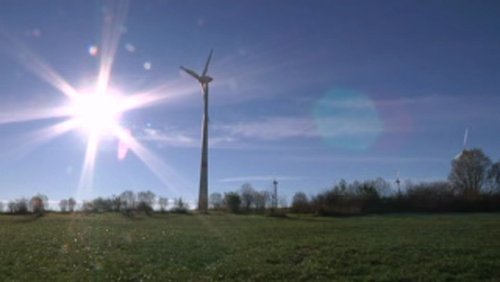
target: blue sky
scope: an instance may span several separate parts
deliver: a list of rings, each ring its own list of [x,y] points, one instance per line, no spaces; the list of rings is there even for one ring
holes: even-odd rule
[[[117,43],[109,84],[126,96],[149,92],[161,98],[145,107],[124,112],[120,122],[147,151],[145,162],[131,150],[124,159],[117,158],[118,139],[110,136],[100,139],[92,180],[87,181],[82,198],[117,194],[124,190],[150,190],[159,195],[195,200],[198,188],[202,102],[199,86],[189,77],[179,71],[179,64],[201,71],[210,49],[215,49],[209,74],[215,78],[210,89],[210,130],[209,193],[236,190],[245,182],[251,182],[258,190],[271,189],[271,177],[280,180],[280,193],[290,198],[297,190],[315,195],[343,178],[348,180],[381,177],[393,182],[399,170],[402,179],[417,181],[446,179],[451,159],[461,150],[465,128],[469,128],[468,147],[480,147],[496,161],[500,156],[500,95],[500,35],[500,5],[494,1],[293,1],[141,1],[122,2],[90,1],[2,1],[0,24],[0,199],[4,200],[43,193],[53,200],[78,195],[88,136],[80,128],[46,139],[49,126],[65,121],[61,117],[38,119],[30,118],[44,109],[65,105],[69,100],[54,84],[56,74],[77,90],[94,85],[100,69],[102,56]]]

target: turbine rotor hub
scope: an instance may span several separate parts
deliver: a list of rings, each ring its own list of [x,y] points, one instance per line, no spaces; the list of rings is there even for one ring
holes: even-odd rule
[[[201,81],[199,82],[203,84],[207,84],[212,81],[213,81],[213,78],[209,76],[205,76],[207,75],[200,77],[199,81]]]

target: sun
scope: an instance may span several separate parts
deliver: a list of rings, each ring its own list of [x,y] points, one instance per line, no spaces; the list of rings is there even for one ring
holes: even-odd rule
[[[69,107],[70,114],[76,125],[90,136],[101,138],[107,136],[113,136],[116,129],[120,127],[121,118],[123,113],[125,110],[123,106],[124,98],[119,92],[112,90],[108,90],[104,92],[100,91],[92,90],[91,91],[85,90],[75,97],[72,98]]]
[[[15,39],[8,36],[9,42],[15,47],[6,49],[17,51],[12,53],[26,69],[59,91],[65,98],[58,106],[33,109],[13,109],[11,113],[1,113],[0,118],[0,125],[5,124],[43,120],[57,120],[57,122],[35,131],[30,139],[36,146],[69,132],[78,131],[84,134],[86,147],[76,194],[76,198],[80,199],[92,192],[94,171],[100,143],[103,138],[111,139],[108,145],[118,143],[117,157],[120,161],[125,159],[128,151],[134,153],[167,187],[171,187],[172,183],[179,187],[187,187],[186,182],[179,177],[172,168],[143,144],[123,122],[125,112],[153,106],[193,92],[192,88],[184,87],[177,89],[174,83],[168,83],[136,93],[123,94],[110,85],[112,70],[126,18],[129,5],[124,1],[111,1],[103,14],[102,41],[100,46],[97,53],[92,50],[91,55],[100,61],[97,75],[93,78],[81,78],[85,81],[94,81],[95,84],[87,84],[80,88],[76,88],[41,58]],[[2,33],[2,40],[6,34]]]

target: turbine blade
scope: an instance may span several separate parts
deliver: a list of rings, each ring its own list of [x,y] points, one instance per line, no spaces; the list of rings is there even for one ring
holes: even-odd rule
[[[463,149],[465,149],[467,144],[468,134],[468,129],[467,127],[465,131],[464,138]]]
[[[201,79],[199,75],[194,71],[186,68],[182,66],[180,66],[180,70],[181,69],[198,80],[200,80]]]
[[[205,65],[205,67],[203,71],[202,76],[206,76],[206,75],[208,71],[209,63],[210,63],[213,51],[213,49],[212,49],[209,54],[207,61]]]

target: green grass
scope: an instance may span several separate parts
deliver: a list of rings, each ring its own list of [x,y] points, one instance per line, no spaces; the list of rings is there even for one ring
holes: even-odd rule
[[[500,281],[500,214],[399,215],[338,218],[293,217],[288,219],[259,216],[243,216],[219,214],[205,215],[156,215],[152,218],[142,217],[130,219],[116,214],[92,215],[62,215],[52,214],[35,220],[29,217],[0,215],[0,281],[187,281],[237,280],[262,281],[276,280],[287,281],[331,281],[342,280],[413,281],[425,280],[440,281]]]

